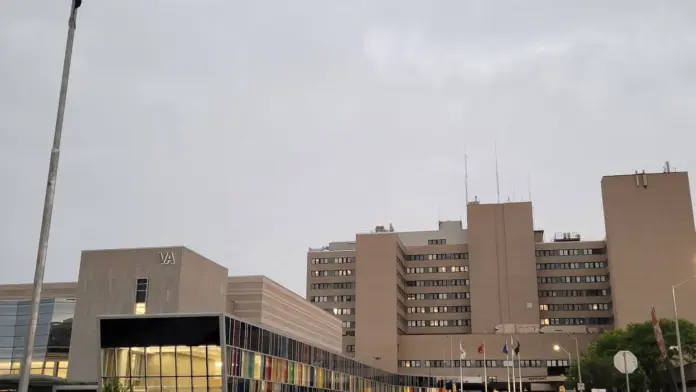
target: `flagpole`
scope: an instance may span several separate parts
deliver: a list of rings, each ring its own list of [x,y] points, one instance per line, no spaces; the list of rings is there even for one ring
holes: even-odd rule
[[[523,392],[523,385],[521,369],[521,359],[519,347],[519,340],[518,338],[516,349],[518,359],[518,363],[519,387],[519,392]]]
[[[484,370],[484,392],[488,392],[487,384],[488,380],[487,373],[486,352],[485,339],[483,342],[483,350]]]
[[[450,373],[450,378],[455,379],[454,375],[453,359],[454,361],[453,352],[453,337],[454,336],[450,335],[450,365],[449,365],[452,370],[451,371],[453,372],[451,375]]]
[[[447,352],[447,347],[443,347],[443,371],[444,371],[443,375],[440,376],[442,382],[442,386],[441,390],[446,390],[445,379],[445,375],[447,372],[446,367],[448,360],[447,362],[446,350]]]
[[[46,186],[42,220],[40,232],[32,294],[31,307],[26,337],[20,377],[18,388],[18,392],[28,392],[29,386],[32,357],[34,346],[46,260],[57,178],[64,114],[66,104],[70,70],[76,25],[77,9],[81,5],[81,0],[72,0],[69,21],[69,25],[64,58],[57,113],[47,181]]]
[[[507,341],[504,346],[506,353],[505,351],[506,357],[506,361],[505,365],[507,372],[507,391],[509,392],[511,391],[510,376],[509,357],[509,349],[507,349]]]
[[[466,356],[466,352],[464,351],[463,346],[461,341],[459,341],[460,353],[459,367],[460,379],[460,390],[463,391],[463,372],[462,363]]]
[[[513,392],[516,392],[516,388],[515,367],[515,359],[514,344],[512,336],[510,336],[511,345],[512,349],[511,357],[512,361],[511,365],[512,369],[512,388]]]

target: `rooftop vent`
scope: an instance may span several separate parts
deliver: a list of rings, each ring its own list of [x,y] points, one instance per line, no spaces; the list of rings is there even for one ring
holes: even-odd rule
[[[581,237],[579,233],[571,232],[557,232],[554,236],[554,242],[572,242],[581,241]]]

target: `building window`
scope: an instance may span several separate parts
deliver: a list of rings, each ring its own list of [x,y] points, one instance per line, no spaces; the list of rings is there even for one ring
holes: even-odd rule
[[[536,250],[536,256],[539,257],[567,256],[573,256],[602,255],[606,254],[606,250],[603,248],[593,248],[591,249],[550,249]]]
[[[442,254],[422,254],[406,255],[406,260],[409,261],[440,260],[448,260],[469,259],[469,253],[444,253]]]
[[[349,289],[354,289],[354,282],[338,282],[336,283],[315,283],[311,284],[311,290],[326,290]]]
[[[428,245],[444,245],[446,244],[446,240],[444,239],[430,239],[432,240],[428,240]]]
[[[607,296],[611,294],[610,289],[590,289],[586,290],[539,290],[539,297],[571,297],[594,296]]]
[[[355,314],[355,309],[353,308],[334,308],[332,309],[327,309],[327,311],[334,314],[335,315],[348,315]]]
[[[470,312],[470,306],[432,306],[428,307],[407,307],[407,313],[460,313]]]
[[[347,345],[346,348],[346,352],[355,352],[355,345]]]
[[[418,267],[406,268],[406,274],[419,274],[438,273],[461,272],[468,272],[469,270],[468,265],[464,265],[462,266],[444,266],[422,267]]]
[[[355,257],[336,257],[332,258],[312,258],[311,264],[342,264],[355,263]]]
[[[407,325],[410,327],[447,327],[466,326],[470,326],[470,319],[457,319],[455,320],[408,320]]]
[[[537,277],[537,282],[540,284],[569,283],[598,283],[605,282],[609,281],[609,275],[596,275],[594,276],[543,276]]]
[[[459,299],[466,299],[470,298],[470,292],[454,292],[452,293],[429,293],[407,294],[406,300],[436,300]]]
[[[345,295],[339,296],[341,295],[337,296],[314,296],[310,297],[310,302],[316,303],[337,302],[353,302],[354,298],[352,295]]]
[[[311,271],[311,276],[318,277],[339,276],[350,276],[353,274],[353,270],[319,270],[315,271]]]
[[[136,314],[146,314],[146,307],[148,284],[148,278],[137,278],[136,283],[135,301],[134,312]]]
[[[543,311],[604,311],[612,309],[611,303],[575,303],[573,304],[540,304],[540,310]]]
[[[592,317],[588,318],[546,318],[540,320],[540,324],[545,325],[607,325],[612,323],[614,321],[610,318],[606,317]]]
[[[607,261],[600,261],[596,262],[577,262],[555,263],[538,263],[536,266],[538,271],[539,270],[564,269],[592,269],[607,268]]]
[[[424,280],[408,281],[406,282],[408,287],[433,287],[456,286],[469,286],[469,279],[447,279],[445,280]]]

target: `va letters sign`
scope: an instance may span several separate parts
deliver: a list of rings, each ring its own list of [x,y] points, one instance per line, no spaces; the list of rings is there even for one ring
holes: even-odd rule
[[[160,260],[160,264],[166,265],[169,264],[176,264],[174,252],[158,252],[158,255]]]

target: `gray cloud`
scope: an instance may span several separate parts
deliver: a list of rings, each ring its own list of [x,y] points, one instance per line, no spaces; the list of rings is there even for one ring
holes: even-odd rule
[[[639,169],[658,170],[667,158],[680,170],[696,168],[694,156],[696,40],[695,3],[685,0],[661,2],[458,1],[246,2],[213,1],[85,1],[80,12],[46,280],[75,280],[80,249],[184,244],[227,266],[233,274],[263,273],[303,293],[305,249],[392,221],[399,230],[433,228],[437,220],[464,217],[464,148],[469,153],[470,194],[495,201],[493,142],[498,142],[503,197],[527,198],[530,173],[537,225],[551,231],[574,230],[593,238],[603,236],[599,181],[602,175]],[[5,250],[3,282],[31,281],[64,46],[69,1],[4,1],[0,9],[0,223]]]

